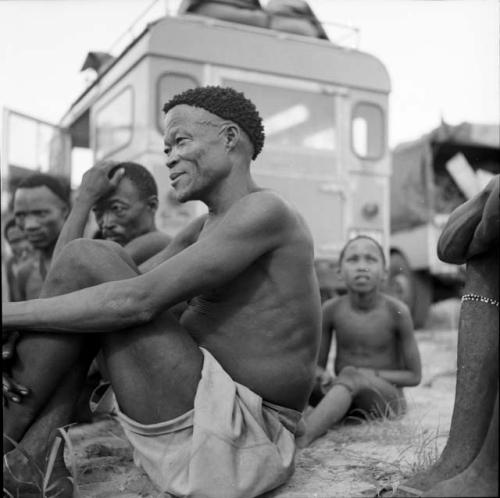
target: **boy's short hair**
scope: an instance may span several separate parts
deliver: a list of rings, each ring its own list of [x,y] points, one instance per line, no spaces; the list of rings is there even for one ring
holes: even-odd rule
[[[109,178],[113,175],[116,170],[123,168],[124,170],[124,177],[128,178],[137,189],[144,200],[152,196],[158,196],[158,189],[157,184],[153,176],[147,168],[140,164],[133,162],[122,162],[115,165],[109,172]]]
[[[20,181],[16,188],[16,192],[20,189],[30,189],[45,186],[64,203],[69,209],[71,204],[70,198],[71,196],[71,188],[68,180],[62,177],[44,173],[35,173]]]
[[[342,249],[340,253],[339,260],[339,266],[340,266],[344,257],[347,247],[353,242],[360,239],[366,239],[371,241],[375,244],[379,251],[381,255],[384,268],[386,267],[386,259],[384,251],[381,245],[377,240],[372,237],[368,235],[360,234],[348,240]]]
[[[254,148],[252,159],[253,161],[258,155],[263,147],[265,135],[262,120],[254,104],[244,94],[229,87],[211,86],[207,86],[190,89],[176,95],[170,100],[164,104],[163,110],[165,114],[174,107],[181,104],[201,108],[224,119],[232,121],[240,126],[247,135]]]

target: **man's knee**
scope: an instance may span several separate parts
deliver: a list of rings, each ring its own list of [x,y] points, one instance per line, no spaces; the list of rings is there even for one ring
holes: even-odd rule
[[[58,256],[53,262],[46,279],[41,297],[63,293],[90,286],[109,280],[130,277],[137,273],[136,266],[121,246],[114,242],[81,238],[72,241],[65,245]],[[125,272],[112,271],[120,265],[125,268],[129,267],[133,271]]]

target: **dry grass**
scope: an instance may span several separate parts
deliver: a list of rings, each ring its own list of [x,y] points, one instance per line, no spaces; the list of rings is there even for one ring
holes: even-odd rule
[[[66,432],[65,428],[59,428],[47,458],[47,463],[44,471],[29,454],[15,441],[5,434],[2,435],[6,439],[25,457],[27,467],[31,470],[32,480],[28,481],[17,479],[6,465],[6,469],[12,479],[20,484],[29,485],[33,486],[39,494],[40,498],[56,498],[61,494],[61,490],[57,490],[62,481],[67,479],[72,483],[73,489],[73,498],[80,498],[77,482],[71,477],[65,476],[50,483],[52,476],[57,455],[61,447],[61,444],[66,444],[69,451],[70,463],[72,471],[72,475],[76,477],[76,462],[73,456],[74,453],[71,441]],[[15,497],[9,490],[3,488],[3,493],[4,497],[13,498],[21,498],[17,492]]]

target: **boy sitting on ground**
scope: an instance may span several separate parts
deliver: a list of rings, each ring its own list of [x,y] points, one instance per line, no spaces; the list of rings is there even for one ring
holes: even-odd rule
[[[317,380],[324,396],[306,418],[306,433],[297,440],[298,447],[305,447],[347,416],[354,415],[386,416],[392,418],[403,414],[406,408],[402,387],[418,385],[421,379],[421,366],[420,357],[413,331],[412,321],[407,306],[398,300],[381,292],[381,287],[386,274],[384,253],[382,247],[373,239],[367,236],[358,236],[348,242],[340,254],[339,271],[347,289],[347,294],[330,299],[323,304],[322,341],[317,372]],[[335,378],[331,378],[326,368],[332,337],[335,330],[336,336]]]

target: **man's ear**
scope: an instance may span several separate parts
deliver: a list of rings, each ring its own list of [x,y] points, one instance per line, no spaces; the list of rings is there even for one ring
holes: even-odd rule
[[[224,134],[225,143],[227,151],[233,150],[239,141],[241,134],[240,128],[235,124],[230,122],[225,125]]]
[[[148,197],[147,202],[148,207],[153,211],[156,211],[158,208],[159,200],[158,202],[158,198],[156,195],[152,195]]]

